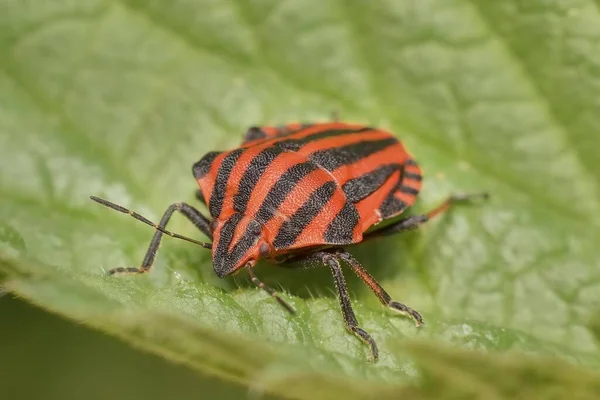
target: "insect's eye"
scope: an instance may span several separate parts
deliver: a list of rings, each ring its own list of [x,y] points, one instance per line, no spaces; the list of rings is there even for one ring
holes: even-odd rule
[[[260,245],[259,252],[262,257],[265,257],[269,255],[270,251],[268,244],[264,243]]]
[[[213,232],[215,231],[218,225],[218,223],[216,219],[214,220],[212,220],[209,225],[209,230],[210,228],[211,232]]]

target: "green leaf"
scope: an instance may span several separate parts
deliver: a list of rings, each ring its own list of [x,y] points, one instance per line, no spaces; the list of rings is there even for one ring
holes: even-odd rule
[[[594,140],[600,125],[600,6],[590,0],[530,1],[443,0],[346,2],[339,0],[244,0],[108,1],[97,0],[29,2],[0,0],[0,276],[8,289],[43,307],[120,337],[135,345],[196,369],[250,385],[254,389],[305,399],[315,393],[356,395],[383,392],[418,375],[416,366],[435,355],[398,349],[394,343],[415,338],[488,352],[516,351],[558,357],[588,369],[600,367],[600,346],[588,324],[600,307],[600,259],[596,247],[600,231],[600,169]],[[353,252],[393,296],[422,312],[427,325],[417,330],[409,320],[389,314],[360,282],[347,274],[359,322],[378,342],[382,357],[376,365],[366,363],[367,348],[344,329],[328,270],[291,271],[262,264],[256,272],[295,306],[299,315],[293,318],[244,278],[216,279],[207,250],[166,238],[153,271],[149,276],[118,278],[103,276],[103,271],[118,266],[138,266],[152,234],[150,228],[89,201],[89,195],[101,196],[133,209],[156,221],[173,201],[195,202],[191,165],[208,151],[235,148],[248,125],[327,120],[332,111],[339,111],[344,119],[377,125],[395,132],[407,145],[425,170],[424,190],[414,213],[430,210],[451,192],[488,190],[493,198],[488,204],[457,208],[416,232],[357,247]],[[204,240],[183,218],[174,218],[168,229]],[[436,363],[448,362],[442,353]]]
[[[415,387],[405,387],[395,392],[397,398],[429,399],[442,398],[470,398],[503,399],[523,398],[530,399],[597,399],[600,395],[600,374],[580,368],[576,368],[562,361],[540,358],[502,356],[495,354],[482,355],[476,352],[451,349],[446,347],[422,343],[412,343],[407,349],[416,358],[423,375],[422,383]]]

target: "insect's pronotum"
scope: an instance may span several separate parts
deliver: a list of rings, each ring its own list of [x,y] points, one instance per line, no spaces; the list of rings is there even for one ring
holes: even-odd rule
[[[361,125],[337,122],[308,124],[295,123],[277,127],[252,127],[246,132],[242,146],[226,152],[210,152],[193,165],[193,174],[199,186],[198,197],[209,209],[210,219],[187,203],[175,203],[168,207],[159,223],[155,224],[137,213],[98,197],[90,197],[97,202],[131,216],[157,229],[145,256],[139,268],[114,268],[109,274],[136,274],[150,272],[163,234],[186,240],[212,250],[213,269],[220,278],[244,268],[248,273],[252,282],[275,298],[288,311],[294,315],[294,309],[256,277],[253,269],[258,260],[291,263],[294,267],[313,266],[318,263],[329,268],[333,276],[347,329],[369,345],[374,360],[378,359],[378,348],[371,336],[360,327],[351,305],[342,270],[342,264],[347,265],[375,294],[384,305],[413,319],[418,327],[423,323],[421,315],[409,306],[394,300],[343,246],[350,245],[416,228],[433,217],[445,211],[455,202],[477,198],[486,198],[487,194],[452,196],[428,213],[404,218],[396,218],[415,202],[421,188],[422,174],[418,165],[399,140],[386,131]],[[174,211],[179,211],[207,236],[212,239],[212,243],[204,243],[167,231],[166,226]],[[391,224],[378,228],[380,221],[395,219]]]

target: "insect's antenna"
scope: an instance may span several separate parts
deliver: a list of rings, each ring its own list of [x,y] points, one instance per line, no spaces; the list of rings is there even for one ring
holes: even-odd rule
[[[203,242],[175,233],[171,232],[165,229],[161,226],[153,222],[136,212],[104,199],[94,196],[90,196],[90,199],[100,204],[117,211],[126,214],[128,214],[137,220],[142,222],[150,226],[159,231],[172,237],[190,242],[200,246],[207,249],[212,249],[212,244]]]

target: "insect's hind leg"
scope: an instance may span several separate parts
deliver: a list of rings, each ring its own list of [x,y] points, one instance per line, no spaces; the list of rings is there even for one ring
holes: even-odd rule
[[[384,305],[395,311],[410,317],[414,320],[417,327],[423,325],[423,320],[421,316],[417,311],[406,305],[392,300],[390,296],[372,276],[362,266],[352,255],[343,249],[339,249],[336,254],[341,259],[347,263],[358,277],[372,290],[382,303]]]
[[[441,204],[432,210],[425,214],[412,216],[402,219],[395,223],[375,231],[365,234],[362,241],[377,237],[386,236],[409,230],[412,230],[417,228],[432,218],[445,212],[451,207],[457,203],[474,201],[479,199],[481,200],[485,200],[489,198],[488,193],[482,192],[483,193],[466,194],[454,195],[450,196]]]
[[[344,321],[347,329],[370,347],[373,362],[378,360],[379,351],[375,341],[366,331],[359,327],[358,321],[352,308],[350,298],[338,256],[335,252],[327,251],[318,251],[309,255],[302,259],[294,260],[294,262],[298,262],[298,268],[308,268],[315,267],[319,265],[324,265],[329,267],[333,276]]]
[[[210,244],[199,242],[177,234],[167,231],[165,227],[175,211],[178,211],[186,217],[199,229],[211,239],[212,235],[209,225],[209,220],[193,207],[183,202],[171,204],[164,213],[159,224],[155,224],[139,214],[109,201],[92,196],[92,200],[120,212],[128,214],[137,219],[149,225],[154,227],[156,231],[151,241],[140,267],[136,268],[130,267],[120,267],[112,269],[108,272],[109,275],[122,274],[136,274],[149,272],[154,262],[164,234],[200,245],[206,248],[211,248]]]

